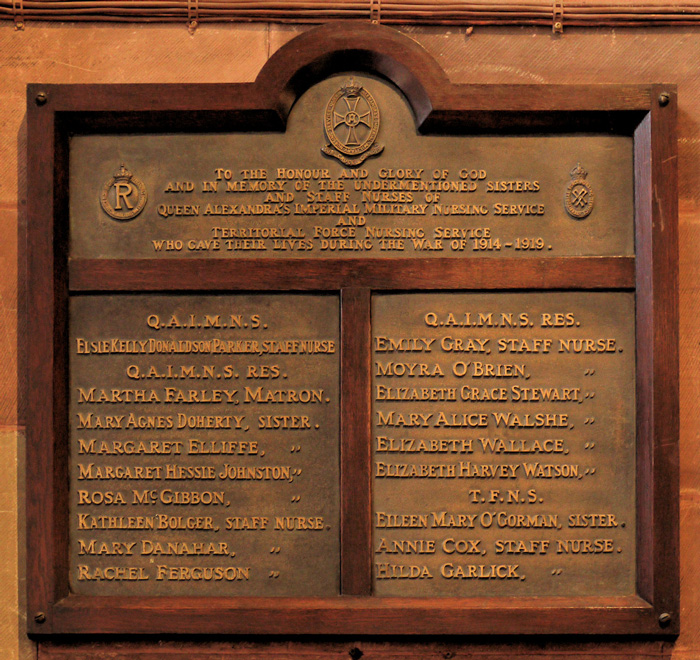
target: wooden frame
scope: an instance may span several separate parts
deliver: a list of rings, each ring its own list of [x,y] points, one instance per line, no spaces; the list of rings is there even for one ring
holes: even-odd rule
[[[27,456],[28,624],[30,634],[271,634],[396,635],[479,634],[676,635],[679,630],[678,489],[678,425],[676,107],[675,87],[667,85],[565,86],[451,85],[438,65],[417,44],[385,27],[346,24],[325,26],[302,35],[273,55],[254,83],[214,85],[30,85],[28,89],[29,267],[29,415]],[[310,291],[337,290],[341,297],[341,379],[343,390],[341,420],[341,596],[332,598],[284,598],[90,597],[68,592],[67,305],[72,292],[235,290],[241,274],[244,290]],[[486,598],[379,598],[371,596],[371,505],[369,369],[357,369],[370,363],[370,303],[372,290],[411,289],[512,289],[635,290],[637,299],[637,595],[628,597]],[[573,130],[611,132],[634,136],[636,257],[565,257],[546,259],[472,259],[396,260],[218,260],[68,260],[68,139],[74,133],[137,131],[208,131],[225,119],[230,130],[282,130],[295,98],[333,71],[369,71],[393,82],[405,94],[423,133],[554,133]],[[352,503],[345,484],[354,483]]]

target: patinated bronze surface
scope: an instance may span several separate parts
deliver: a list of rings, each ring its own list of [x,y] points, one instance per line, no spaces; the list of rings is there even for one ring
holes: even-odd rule
[[[339,312],[337,296],[302,295],[102,296],[75,297],[71,303],[70,340],[70,531],[70,583],[75,593],[110,595],[335,595],[339,587],[338,411],[339,407]]]
[[[623,136],[583,135],[517,136],[445,136],[416,134],[415,120],[402,96],[391,85],[364,75],[331,76],[308,91],[293,108],[285,133],[225,133],[211,134],[79,136],[71,140],[71,256],[83,258],[254,258],[547,257],[573,255],[633,255],[633,139]]]
[[[635,588],[635,363],[634,296],[629,293],[543,293],[374,295],[373,304],[373,381],[374,587],[376,595],[504,596],[631,595]]]
[[[379,26],[312,29],[276,51],[252,84],[35,86],[28,90],[29,305],[38,320],[29,326],[27,622],[36,635],[426,635],[666,635],[678,631],[677,280],[675,88],[664,85],[455,85],[416,42]]]

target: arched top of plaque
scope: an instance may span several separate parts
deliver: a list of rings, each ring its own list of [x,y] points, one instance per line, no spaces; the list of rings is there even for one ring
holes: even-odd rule
[[[310,30],[293,39],[274,53],[259,73],[255,82],[256,87],[271,96],[270,103],[275,106],[281,118],[285,119],[297,99],[309,88],[332,74],[350,71],[370,73],[386,79],[398,87],[406,98],[420,127],[432,111],[438,90],[449,85],[449,80],[440,66],[422,46],[394,29],[373,24],[344,22],[327,24]]]

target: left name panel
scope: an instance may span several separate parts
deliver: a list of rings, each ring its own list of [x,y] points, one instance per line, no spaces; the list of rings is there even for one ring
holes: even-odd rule
[[[88,295],[70,300],[70,580],[72,592],[88,595],[327,596],[339,593],[339,301],[335,295]]]

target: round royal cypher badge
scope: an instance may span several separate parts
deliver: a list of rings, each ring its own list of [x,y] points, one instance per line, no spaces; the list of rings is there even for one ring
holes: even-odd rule
[[[140,214],[147,201],[147,192],[144,183],[135,177],[122,163],[118,171],[104,184],[100,198],[100,203],[102,208],[111,218],[121,221],[131,220]]]

